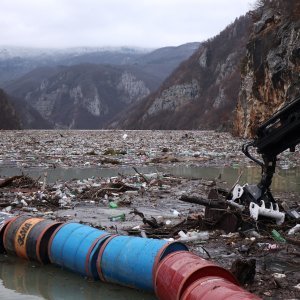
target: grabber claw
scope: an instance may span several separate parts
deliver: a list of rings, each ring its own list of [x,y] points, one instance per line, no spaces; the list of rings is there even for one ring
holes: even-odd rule
[[[251,202],[249,206],[250,214],[251,217],[256,220],[258,219],[259,215],[275,219],[277,225],[281,225],[284,221],[285,217],[285,213],[279,211],[279,207],[277,203],[270,203],[270,208],[266,208],[265,205],[265,203],[262,199],[260,207],[257,203]]]

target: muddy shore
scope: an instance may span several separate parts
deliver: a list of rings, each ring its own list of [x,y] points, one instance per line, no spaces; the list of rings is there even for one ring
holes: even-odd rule
[[[300,261],[299,232],[291,237],[293,241],[289,241],[288,231],[297,224],[297,220],[289,219],[281,226],[270,220],[261,220],[257,223],[249,221],[248,229],[237,225],[230,234],[228,227],[217,222],[208,222],[208,211],[205,206],[182,201],[182,195],[195,195],[207,200],[212,190],[217,192],[220,200],[225,199],[223,194],[230,190],[223,175],[210,178],[188,178],[158,171],[159,168],[180,165],[187,167],[234,167],[238,166],[253,167],[253,162],[246,158],[240,149],[245,140],[233,138],[230,134],[210,131],[0,131],[1,149],[0,158],[0,207],[5,211],[16,214],[25,213],[36,216],[58,220],[79,222],[117,233],[168,239],[183,239],[181,234],[199,236],[192,241],[187,242],[192,251],[225,267],[234,270],[234,263],[239,259],[245,261],[256,260],[256,272],[253,279],[248,280],[243,287],[265,299],[300,299]],[[101,168],[118,170],[116,175],[107,177],[89,176],[84,179],[58,180],[50,183],[46,172],[57,168]],[[300,166],[300,153],[298,148],[295,153],[285,152],[279,156],[278,168],[291,168]],[[285,202],[293,209],[299,210],[299,194],[288,191],[273,194],[280,205]],[[26,175],[26,171],[31,169],[43,169],[40,178],[32,178]],[[5,176],[1,171],[8,168],[17,168],[23,172],[12,176]],[[287,239],[284,243],[276,241],[271,233],[274,228]],[[237,213],[227,208],[222,212],[229,215],[230,223]],[[122,168],[130,168],[134,171],[130,174],[122,173]],[[151,174],[140,171],[145,167],[151,167]],[[247,215],[241,215],[242,225],[246,222]],[[150,223],[155,219],[156,225]]]

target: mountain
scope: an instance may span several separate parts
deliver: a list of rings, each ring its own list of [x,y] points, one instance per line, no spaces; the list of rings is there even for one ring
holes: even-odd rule
[[[17,47],[0,47],[0,85],[6,83],[18,78],[35,69],[36,68],[63,65],[73,65],[83,63],[96,63],[119,64],[123,64],[126,62],[133,61],[140,56],[151,51],[150,49],[128,48],[123,47],[117,48],[108,47],[100,48],[91,48],[87,47],[63,49],[41,49]]]
[[[134,63],[136,66],[140,66],[144,71],[149,73],[157,77],[162,81],[168,77],[178,66],[182,62],[189,58],[199,47],[200,43],[195,42],[193,43],[189,43],[175,47],[166,47],[157,49],[142,56],[137,59]]]
[[[34,70],[15,81],[6,85],[6,89],[10,94],[36,109],[39,114],[54,128],[65,128],[84,129],[101,128],[116,114],[129,105],[142,99],[158,88],[160,82],[158,79],[142,71],[134,66],[120,66],[85,64],[70,66],[45,67]]]
[[[105,127],[113,117],[131,105],[141,100],[157,89],[164,79],[177,67],[180,62],[190,56],[198,47],[200,43],[191,43],[180,46],[162,48],[151,52],[141,49],[122,48],[88,49],[83,48],[72,50],[51,50],[43,52],[37,49],[31,53],[29,49],[13,49],[0,51],[0,70],[1,68],[1,59],[8,64],[19,60],[20,65],[7,66],[8,70],[7,75],[13,77],[21,74],[26,69],[41,64],[43,67],[36,68],[18,78],[2,84],[6,91],[16,99],[15,103],[19,110],[19,114],[22,118],[24,128],[66,128],[89,129]],[[23,64],[30,61],[34,64]]]
[[[179,67],[167,78],[159,89],[141,102],[114,119],[110,126],[114,128],[147,129],[214,129],[218,128],[227,129],[232,127],[233,112],[238,100],[239,89],[241,80],[240,75],[240,71],[241,61],[246,52],[245,48],[250,34],[250,27],[252,22],[250,16],[246,15],[237,19],[218,35],[201,44],[197,51],[187,60],[179,65]]]
[[[168,47],[154,50],[148,49],[124,47],[114,48],[110,47],[100,48],[86,48],[54,49],[37,49],[13,47],[4,47],[0,48],[0,85],[5,84],[22,76],[36,68],[45,67],[54,67],[60,65],[69,66],[88,63],[93,64],[128,65],[133,65],[144,70],[144,72],[148,72],[151,76],[155,76],[162,80],[166,78],[181,62],[189,57],[198,48],[200,43],[189,43],[176,47]]]
[[[300,92],[300,78],[299,74],[300,66],[300,5],[299,1],[274,1],[266,0],[259,3],[261,4],[253,14],[254,21],[253,32],[247,46],[247,52],[243,61],[242,74],[242,82],[236,114],[234,122],[236,135],[246,137],[253,137],[257,124],[261,123],[267,119],[285,103],[299,96]]]
[[[8,95],[1,89],[0,90],[0,116],[1,114],[0,123],[0,129],[20,129],[20,121],[18,117],[15,109]]]
[[[12,102],[14,106],[19,119],[20,127],[22,129],[51,129],[52,127],[51,123],[45,120],[37,110],[33,108],[30,104],[16,98],[14,98],[10,101]]]

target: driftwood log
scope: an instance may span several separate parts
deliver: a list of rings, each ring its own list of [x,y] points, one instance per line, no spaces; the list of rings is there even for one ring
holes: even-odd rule
[[[178,199],[185,202],[197,204],[205,206],[212,208],[225,208],[227,205],[224,200],[216,199],[207,199],[196,196],[193,196],[184,194]]]

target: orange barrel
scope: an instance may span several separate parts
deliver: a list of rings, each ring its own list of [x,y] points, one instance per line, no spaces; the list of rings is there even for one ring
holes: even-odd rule
[[[3,238],[5,229],[9,223],[10,222],[14,219],[16,218],[12,215],[4,212],[0,212],[0,254],[5,253],[5,250],[3,242]]]
[[[22,223],[31,217],[27,215],[20,215],[10,222],[6,227],[4,231],[3,238],[3,242],[5,250],[9,253],[11,253],[15,254],[15,237],[17,232]]]
[[[27,239],[30,232],[35,225],[44,220],[45,219],[39,218],[33,218],[26,216],[19,216],[8,224],[4,232],[4,247],[7,252],[16,254],[17,256],[28,259],[26,248],[27,244]]]
[[[56,222],[49,220],[43,220],[36,223],[29,232],[27,236],[26,243],[26,252],[27,256],[30,260],[37,261],[41,263],[49,263],[50,261],[48,253],[48,247],[49,241],[51,237],[54,232],[63,222]]]
[[[179,300],[186,289],[193,283],[200,278],[208,276],[219,276],[235,284],[238,284],[234,276],[230,272],[223,268],[192,253],[183,251],[181,252],[175,252],[165,257],[158,265],[154,279],[155,293],[160,300]]]
[[[197,280],[188,287],[186,289],[182,296],[181,300],[202,300],[200,299],[207,300],[259,300],[259,297],[249,292],[229,281],[223,278],[214,276],[207,276],[209,277],[204,277]]]

